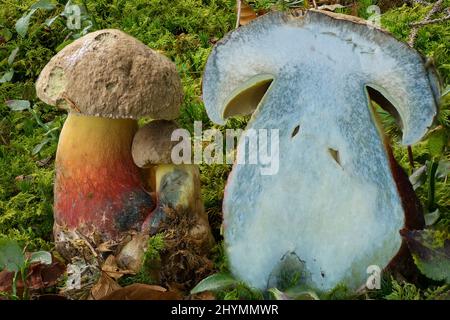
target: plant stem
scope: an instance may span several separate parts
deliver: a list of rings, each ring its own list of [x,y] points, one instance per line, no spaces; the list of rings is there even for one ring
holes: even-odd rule
[[[13,277],[12,288],[12,293],[14,297],[17,297],[17,278],[18,272],[15,272]]]
[[[21,270],[21,276],[23,284],[24,290],[22,295],[22,299],[24,300],[28,300],[28,290],[26,281],[27,273],[27,266],[24,266]]]
[[[434,15],[442,10],[442,8],[443,0],[437,0],[433,5],[433,6],[429,12],[425,15],[424,19],[414,26],[413,25],[412,30],[409,37],[408,44],[412,47],[414,46],[418,33],[420,26],[424,25],[431,20]]]
[[[96,20],[94,16],[92,15],[91,14],[88,8],[87,1],[88,0],[82,0],[83,6],[85,7],[86,11],[86,13],[92,20],[93,25],[96,30],[100,29],[99,28]]]
[[[52,139],[57,140],[58,140],[58,137],[56,135],[50,128],[47,124],[43,123],[37,114],[34,110],[33,108],[29,108],[30,113],[32,114],[34,118],[38,125],[45,129],[48,133],[49,131],[52,138]]]
[[[241,8],[242,3],[241,1],[243,0],[237,0],[237,19],[235,28],[237,29],[240,25]]]
[[[428,208],[429,212],[433,212],[435,209],[435,180],[436,172],[438,167],[438,163],[433,160],[432,160],[429,168],[429,172],[428,176],[429,178],[428,199]]]
[[[409,144],[409,146],[407,146],[407,150],[409,163],[412,171],[414,170],[414,160],[412,148]]]

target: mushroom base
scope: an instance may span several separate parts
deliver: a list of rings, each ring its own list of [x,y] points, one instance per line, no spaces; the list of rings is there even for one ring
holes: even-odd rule
[[[141,229],[142,223],[154,208],[154,202],[143,186],[140,169],[134,164],[131,155],[131,145],[133,137],[137,129],[137,121],[127,119],[111,119],[73,114],[69,114],[61,133],[56,158],[56,174],[54,190],[55,197],[54,206],[55,226],[61,226],[70,230],[74,229],[82,234],[95,233],[100,235],[104,240],[116,240],[125,232]]]
[[[167,218],[168,213],[180,216],[179,219],[188,219],[190,222],[187,231],[191,240],[195,242],[199,252],[208,253],[214,242],[207,215],[204,209],[203,202],[201,197],[200,178],[199,168],[195,165],[180,165],[166,164],[164,165],[158,165],[153,167],[149,176],[149,184],[154,186],[156,192],[157,206],[154,212],[144,224],[143,229],[148,231],[154,233],[161,229],[161,222]],[[180,217],[187,214],[190,217]]]

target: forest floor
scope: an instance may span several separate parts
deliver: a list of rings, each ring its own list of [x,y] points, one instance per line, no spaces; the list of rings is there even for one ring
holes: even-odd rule
[[[223,130],[230,128],[244,128],[248,120],[244,117],[231,120],[224,126],[214,125],[207,116],[201,97],[201,79],[204,66],[213,45],[227,33],[235,28],[236,21],[235,0],[126,0],[73,1],[82,7],[82,31],[74,31],[67,28],[64,12],[67,1],[3,0],[0,4],[0,238],[16,239],[27,251],[44,250],[52,251],[54,161],[59,133],[67,114],[38,100],[33,86],[40,72],[53,55],[85,32],[108,28],[117,28],[135,37],[150,47],[162,53],[175,62],[182,80],[185,96],[178,124],[192,132],[194,120],[202,121],[204,130],[213,127]],[[441,238],[450,240],[450,193],[448,180],[450,157],[448,139],[450,132],[450,94],[442,98],[441,111],[432,133],[412,148],[415,170],[422,168],[415,190],[423,205],[429,223],[428,228],[439,233]],[[227,266],[221,235],[223,189],[231,167],[227,165],[201,165],[202,195],[217,244],[212,253],[216,272],[227,273]],[[337,11],[369,18],[367,7],[378,3],[382,8],[381,25],[399,39],[407,42],[413,30],[411,23],[423,21],[435,1],[430,4],[400,5],[399,1],[360,0],[351,2],[355,5]],[[432,60],[440,74],[444,89],[448,92],[450,81],[450,19],[418,27],[414,46],[425,56]],[[441,281],[429,281],[419,284],[410,284],[392,276],[387,276],[380,291],[369,297],[384,299],[434,299],[449,293],[450,287]],[[399,142],[400,130],[391,117],[380,110],[386,133],[391,139],[396,159],[409,175],[413,173],[407,151]],[[261,298],[261,294],[239,284],[216,293],[218,298],[234,299],[241,298]],[[252,2],[255,10],[286,9],[290,1],[263,0]],[[346,288],[337,288],[324,298],[348,298]],[[435,18],[442,18],[449,14],[450,0],[445,0]],[[30,101],[30,108],[12,107],[5,102],[11,100]],[[18,31],[16,22],[29,13],[29,21],[23,21]],[[152,282],[141,278],[130,278],[128,282]],[[44,7],[31,11],[29,7],[38,2]],[[47,2],[55,5],[44,8]],[[141,124],[147,123],[148,119],[142,119]]]

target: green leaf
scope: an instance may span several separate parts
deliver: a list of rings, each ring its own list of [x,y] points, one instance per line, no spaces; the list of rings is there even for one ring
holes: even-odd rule
[[[56,20],[59,16],[58,14],[57,16],[47,19],[46,18],[45,25],[48,27],[50,27]]]
[[[446,283],[450,284],[450,235],[441,231],[437,231],[428,229],[426,230],[419,230],[411,231],[402,229],[401,234],[406,241],[414,259],[414,262],[422,273],[429,278],[438,281],[446,281]]]
[[[213,291],[227,288],[234,285],[236,285],[240,282],[228,274],[220,273],[219,274],[215,274],[208,277],[204,279],[200,282],[191,290],[191,294],[195,294],[206,291]]]
[[[32,155],[35,155],[39,153],[45,145],[49,143],[52,140],[49,138],[47,138],[42,141],[42,142],[35,146],[33,150],[32,151]]]
[[[450,85],[448,85],[444,90],[442,94],[442,97],[444,97],[448,95],[449,93],[450,95]]]
[[[20,247],[16,241],[7,239],[0,239],[0,270],[6,270],[12,272],[18,272],[25,264],[24,256]]]
[[[19,47],[18,47],[13,50],[8,58],[8,64],[11,65],[12,65],[16,57],[19,50]]]
[[[409,180],[414,190],[415,190],[421,186],[426,182],[427,176],[427,169],[426,165],[423,165],[423,166],[414,171],[412,175],[409,178]]]
[[[427,145],[429,152],[433,158],[439,158],[441,155],[447,143],[447,136],[444,128],[438,130],[436,130],[429,134]]]
[[[269,293],[270,292],[276,300],[320,300],[316,293],[312,291],[289,291],[283,292],[279,290],[276,288],[267,289]]]
[[[52,262],[52,257],[50,253],[46,251],[38,251],[32,253],[30,258],[28,262],[33,263],[37,262],[43,264],[50,265]]]
[[[74,41],[75,40],[70,39],[68,40],[67,40],[61,43],[61,44],[57,46],[55,50],[57,51],[55,52],[58,52],[65,48],[68,45]]]
[[[55,4],[48,0],[41,0],[37,2],[30,7],[32,9],[37,9],[52,10],[55,8]]]
[[[14,70],[13,69],[9,69],[11,70],[6,71],[0,79],[0,83],[3,83],[8,82],[12,80],[14,74]]]
[[[26,100],[8,100],[10,101],[6,101],[6,103],[12,111],[22,111],[30,108],[30,102]]]
[[[436,209],[435,211],[428,213],[424,215],[425,221],[426,226],[430,226],[434,224],[439,218],[440,217],[440,213],[439,209]]]
[[[438,165],[438,167],[436,173],[436,178],[440,178],[443,179],[448,175],[450,174],[450,161],[445,160],[441,160]]]
[[[26,14],[23,16],[18,20],[17,21],[15,25],[15,28],[18,34],[23,37],[27,34],[28,29],[30,20],[33,14],[35,13],[36,9],[32,9],[28,14]]]
[[[7,41],[8,43],[9,39],[10,41],[13,35],[12,32],[8,29],[5,28],[0,30],[0,37],[2,37],[6,43]]]

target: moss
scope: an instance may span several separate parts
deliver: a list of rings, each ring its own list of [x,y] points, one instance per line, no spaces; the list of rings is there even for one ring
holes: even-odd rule
[[[73,40],[76,35],[66,28],[64,20],[59,18],[51,27],[44,27],[44,21],[62,12],[66,0],[59,0],[56,9],[51,11],[38,11],[32,18],[28,34],[23,38],[14,31],[14,24],[36,0],[4,0],[0,6],[0,34],[11,33],[11,39],[0,39],[0,75],[9,68],[7,60],[12,50],[19,46],[19,52],[12,66],[15,72],[12,82],[0,84],[0,237],[11,237],[32,248],[51,248],[53,188],[53,161],[57,144],[56,139],[52,139],[35,155],[32,150],[49,136],[44,128],[35,121],[29,112],[13,112],[5,105],[4,100],[21,99],[37,102],[34,87],[34,83],[39,73],[52,56]],[[181,115],[177,123],[193,133],[193,121],[201,120],[204,130],[213,127],[223,130],[229,128],[244,128],[249,117],[235,118],[222,127],[213,125],[208,118],[201,99],[201,76],[205,63],[213,45],[235,26],[235,0],[189,0],[183,1],[161,0],[91,0],[74,2],[88,4],[88,12],[95,28],[118,28],[136,37],[149,46],[163,53],[175,62],[182,79],[185,94]],[[227,177],[231,169],[230,165],[201,165],[202,194],[218,244],[214,250],[215,269],[222,271],[227,270],[227,261],[220,235],[222,220],[222,200]],[[434,60],[445,86],[450,83],[450,21],[443,23],[426,26],[419,31],[415,46],[420,51]],[[410,30],[409,23],[418,21],[426,15],[430,7],[418,6],[413,8],[406,5],[386,12],[382,17],[382,26],[390,31],[401,40],[407,40]],[[433,227],[446,233],[450,228],[450,210],[448,180],[444,178],[436,180],[436,204],[442,215]],[[400,130],[387,114],[383,120],[386,131],[392,138],[395,157],[406,171],[410,172],[406,148],[399,144]],[[38,117],[58,134],[65,118],[65,113],[38,102],[34,109]],[[409,299],[417,297],[417,288],[395,282],[387,279],[381,297]],[[427,140],[413,146],[416,169],[432,159]],[[235,299],[243,297],[259,299],[262,295],[243,286],[218,294],[222,298]],[[447,131],[450,126],[450,95],[443,101],[437,123],[443,125]],[[256,9],[269,9],[274,5],[280,9],[286,9],[288,2],[275,0],[258,0],[253,2]],[[121,284],[137,282],[153,283],[148,273],[142,272],[135,276],[122,279]],[[359,15],[367,18],[367,7],[380,1],[360,0],[357,9]],[[431,287],[420,292],[420,298],[437,296],[446,289]],[[423,204],[427,204],[429,184],[425,184],[416,191]],[[156,238],[152,238],[148,255],[155,259],[160,245]],[[450,160],[447,145],[439,158]],[[335,296],[345,296],[342,290],[337,290]],[[450,0],[446,0],[444,6],[450,6]]]
[[[144,266],[150,262],[161,259],[160,258],[160,253],[164,248],[165,247],[164,242],[164,235],[160,233],[149,238],[146,252],[145,253],[143,262]]]
[[[421,298],[421,291],[413,284],[405,282],[399,282],[393,279],[391,283],[392,287],[392,292],[384,297],[386,298],[384,299],[391,300],[420,300]]]

